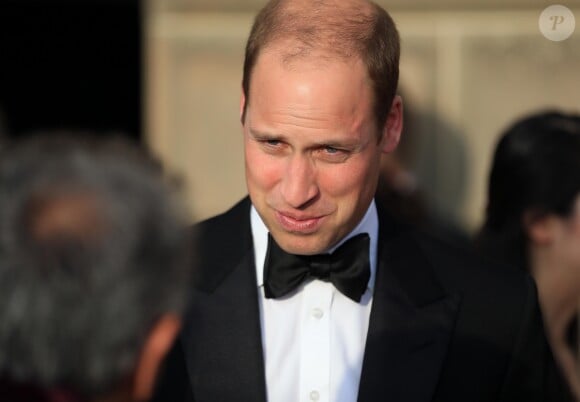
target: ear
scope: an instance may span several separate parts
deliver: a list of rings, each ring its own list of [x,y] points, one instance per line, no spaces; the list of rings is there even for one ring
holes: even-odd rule
[[[146,401],[150,399],[155,385],[159,367],[172,345],[181,327],[181,320],[177,315],[171,314],[165,314],[155,323],[146,340],[137,364],[135,372],[133,390],[133,400],[138,401]]]
[[[246,97],[244,91],[242,87],[240,102],[240,120],[242,124],[242,126],[245,122],[246,102]]]
[[[524,212],[522,219],[522,223],[526,234],[533,245],[549,245],[554,241],[558,222],[556,217],[551,214],[542,213],[535,209],[531,209]]]
[[[385,123],[383,130],[381,143],[382,153],[390,153],[395,150],[399,142],[403,127],[403,105],[401,95],[396,95],[394,98]]]

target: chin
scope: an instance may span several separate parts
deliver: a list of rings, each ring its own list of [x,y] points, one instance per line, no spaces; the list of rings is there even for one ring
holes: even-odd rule
[[[300,255],[311,255],[323,253],[331,247],[330,241],[318,236],[306,235],[299,235],[284,233],[273,236],[280,247],[288,253]]]

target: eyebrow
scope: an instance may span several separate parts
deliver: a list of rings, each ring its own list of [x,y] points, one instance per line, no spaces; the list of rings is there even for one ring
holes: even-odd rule
[[[354,146],[355,145],[351,142],[343,142],[335,140],[331,140],[329,141],[315,142],[316,145],[321,146],[336,148],[349,148]]]
[[[329,147],[343,149],[349,149],[358,148],[356,141],[353,141],[349,139],[342,140],[333,139],[329,139],[326,141],[313,141],[310,147]],[[259,141],[280,141],[284,142],[287,141],[287,136],[280,134],[275,134],[268,132],[258,131],[249,127],[249,132],[251,136],[255,139]]]
[[[254,129],[250,128],[249,132],[251,136],[258,140],[285,140],[286,138],[285,136],[277,134],[274,134],[267,132],[258,131]]]

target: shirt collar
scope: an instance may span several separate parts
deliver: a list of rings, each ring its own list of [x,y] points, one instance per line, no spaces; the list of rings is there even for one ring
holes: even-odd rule
[[[370,268],[371,272],[369,282],[367,287],[372,290],[374,286],[376,273],[377,246],[378,236],[378,216],[375,202],[373,199],[364,216],[357,226],[346,236],[327,252],[332,252],[347,240],[352,237],[361,233],[368,233],[370,240],[369,254]],[[253,204],[250,211],[251,230],[253,239],[257,285],[259,287],[263,286],[263,270],[268,242],[268,230]]]

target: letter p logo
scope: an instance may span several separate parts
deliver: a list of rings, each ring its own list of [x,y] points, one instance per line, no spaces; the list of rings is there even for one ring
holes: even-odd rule
[[[560,5],[552,5],[543,10],[539,19],[539,28],[542,34],[548,39],[554,41],[561,41],[570,37],[574,31],[575,27],[575,19],[571,10],[564,6]]]
[[[552,31],[556,30],[557,25],[564,23],[565,17],[560,15],[561,16],[552,15],[554,16],[550,16],[550,20],[554,21],[553,22]]]

